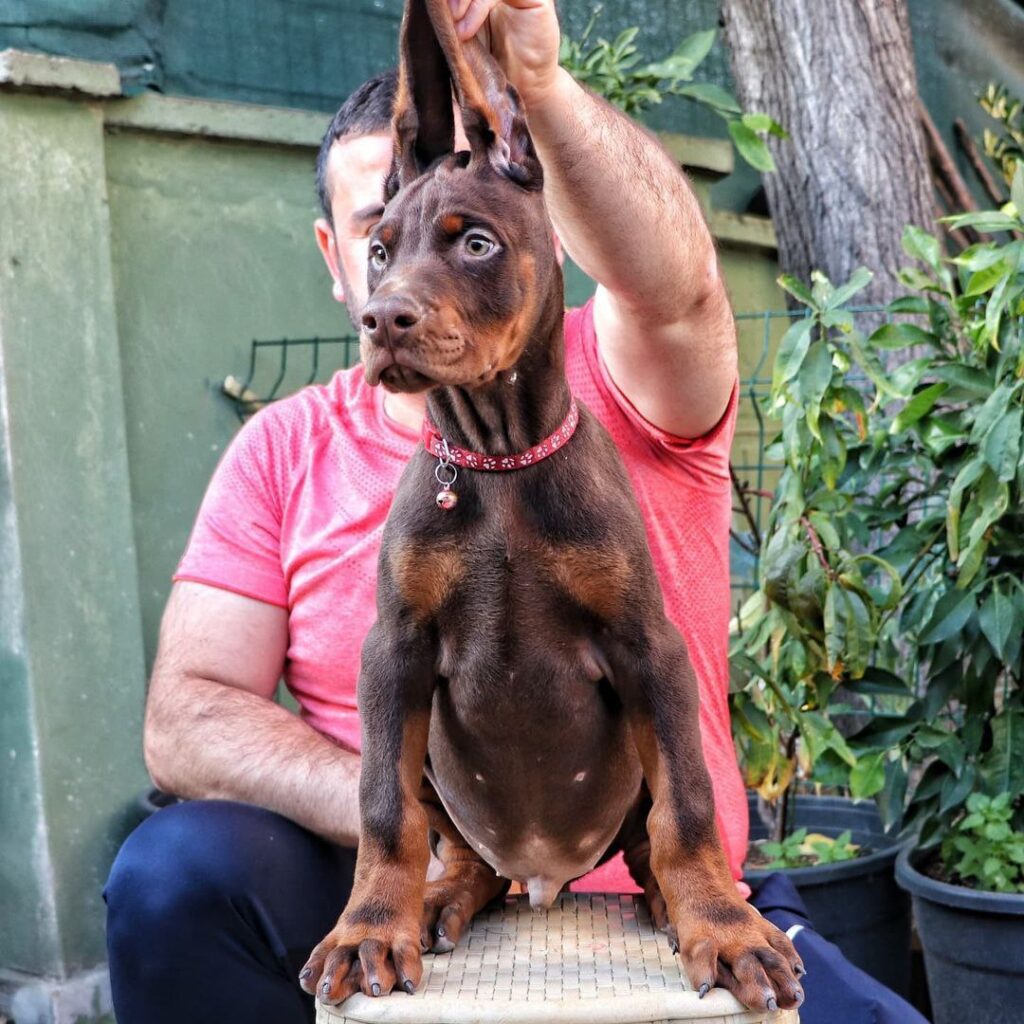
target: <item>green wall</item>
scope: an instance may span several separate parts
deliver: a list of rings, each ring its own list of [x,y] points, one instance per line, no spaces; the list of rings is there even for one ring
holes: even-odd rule
[[[252,339],[327,337],[350,330],[312,239],[316,205],[311,172],[326,114],[148,95],[122,98],[113,68],[8,52],[0,57],[0,452],[0,753],[4,757],[0,842],[0,1014],[17,979],[45,982],[54,1006],[69,1004],[66,990],[82,972],[104,960],[101,886],[119,842],[137,818],[134,801],[147,782],[141,756],[141,726],[146,682],[170,580],[212,469],[240,423],[220,385],[228,374],[246,377]],[[777,306],[773,237],[769,222],[711,208],[712,187],[731,169],[732,151],[723,143],[666,134],[665,142],[686,165],[708,211],[738,308]],[[300,387],[310,372],[309,356],[293,355],[281,392]],[[102,1006],[96,972],[85,977],[78,1004]],[[278,374],[274,355],[259,366],[253,388],[263,392]],[[569,299],[581,302],[593,285],[570,268]],[[342,348],[324,349],[320,380],[342,363]]]
[[[171,0],[0,0],[0,46],[116,63],[128,91],[150,89],[168,94],[260,103],[330,112],[362,81],[394,63],[395,41],[402,0]],[[922,93],[936,121],[952,146],[952,121],[962,115],[979,132],[985,115],[974,113],[974,95],[991,79],[1004,81],[1024,96],[1024,0],[908,0]],[[719,0],[604,0],[596,34],[612,35],[627,26],[638,25],[641,51],[658,59],[689,33],[718,25]],[[724,139],[722,122],[700,106],[671,98],[647,115],[652,127]],[[717,206],[743,211],[759,188],[759,177],[743,166],[715,189]],[[559,5],[564,30],[578,37],[598,0],[562,0]],[[701,69],[701,77],[731,88],[728,55],[719,41]]]

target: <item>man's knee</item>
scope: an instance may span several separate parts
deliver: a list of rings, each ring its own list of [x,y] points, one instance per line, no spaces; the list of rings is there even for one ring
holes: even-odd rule
[[[135,922],[150,926],[166,925],[179,915],[210,912],[217,904],[230,900],[244,884],[245,850],[241,837],[235,842],[228,841],[222,818],[232,818],[232,805],[215,802],[191,802],[170,807],[160,811],[145,821],[126,839],[113,864],[104,893],[114,936],[120,923]]]
[[[320,885],[345,891],[350,882],[354,851],[342,850],[318,838],[287,819],[264,809],[227,801],[191,801],[160,810],[129,835],[114,862],[104,894],[108,905],[108,939],[113,948],[119,941],[144,943],[146,934],[162,933],[165,939],[179,927],[193,935],[197,927],[215,927],[223,920],[235,923],[250,905],[278,901],[285,895],[300,899],[302,879],[318,879]]]

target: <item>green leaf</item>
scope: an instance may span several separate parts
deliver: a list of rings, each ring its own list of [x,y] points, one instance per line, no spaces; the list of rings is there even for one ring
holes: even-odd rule
[[[888,323],[881,326],[873,332],[869,338],[869,342],[873,347],[890,350],[923,345],[935,346],[936,338],[932,333],[924,330],[916,325],[904,323]]]
[[[930,621],[920,638],[921,644],[936,644],[948,639],[961,631],[974,613],[976,605],[974,593],[955,590],[950,590],[940,599],[934,610]]]
[[[814,319],[808,317],[796,321],[788,328],[781,341],[775,361],[772,385],[773,394],[798,373],[809,348]]]
[[[1006,414],[1013,391],[1013,387],[1004,381],[994,390],[975,415],[971,436],[972,443],[979,444],[995,423]]]
[[[813,511],[808,514],[808,519],[826,548],[837,551],[841,546],[841,540],[830,517],[818,511]]]
[[[776,165],[766,144],[758,135],[741,121],[730,121],[727,128],[740,155],[749,165],[759,171],[768,173],[776,171]]]
[[[973,763],[969,763],[964,766],[962,774],[958,778],[954,775],[947,776],[942,785],[939,809],[940,814],[945,814],[952,809],[961,806],[966,798],[971,794],[976,781],[976,769]]]
[[[710,29],[697,32],[684,39],[672,54],[673,59],[691,63],[691,69],[695,69],[705,59],[712,48],[717,36],[717,30]]]
[[[890,303],[887,308],[889,313],[896,314],[914,314],[927,315],[929,311],[928,300],[920,296],[903,296]]]
[[[1015,630],[1019,633],[1024,625],[1021,621],[1014,601],[997,586],[993,590],[979,611],[979,626],[999,658],[1004,659],[1007,645]]]
[[[1015,707],[1003,710],[991,720],[992,746],[985,760],[984,772],[989,789],[1004,794],[1014,794],[1024,791],[1024,710]]]
[[[792,295],[805,305],[816,309],[816,304],[809,287],[798,278],[789,274],[782,274],[777,279],[777,284],[787,292]]]
[[[837,288],[828,301],[826,308],[832,309],[843,306],[856,294],[864,289],[874,277],[873,273],[865,267],[859,267],[845,284]]]
[[[993,211],[983,211],[974,213],[967,213],[941,218],[942,223],[948,224],[953,228],[970,226],[983,233],[991,233],[1011,231],[1018,226],[1016,220],[1004,213]]]
[[[697,82],[676,88],[676,94],[699,102],[711,107],[720,114],[738,115],[741,109],[732,94],[717,84],[709,82]]]
[[[1011,199],[1016,210],[1016,215],[1018,220],[1024,219],[1024,159],[1018,159],[1016,163],[1016,167],[1013,179],[1011,185]]]
[[[827,344],[823,341],[816,341],[810,346],[797,377],[800,400],[803,405],[808,427],[817,440],[821,441],[822,437],[818,424],[821,401],[831,380],[833,367],[831,353]]]
[[[762,113],[745,113],[741,118],[742,123],[753,131],[759,133],[764,133],[770,131],[775,122],[769,115]]]
[[[890,433],[894,435],[900,433],[929,413],[935,405],[938,400],[948,389],[949,385],[944,382],[939,382],[925,388],[911,398],[895,418],[890,428]]]
[[[946,526],[948,551],[955,562],[959,556],[960,545],[959,534],[963,493],[977,481],[985,470],[985,463],[981,458],[974,458],[962,467],[954,480],[948,501]]]
[[[851,794],[855,800],[870,798],[880,792],[885,784],[885,770],[886,752],[866,755],[858,758],[857,763],[850,772],[850,786]]]
[[[916,226],[911,225],[905,229],[902,239],[902,244],[905,252],[911,257],[919,260],[937,272],[941,263],[941,248],[936,238]]]
[[[913,692],[906,681],[901,677],[887,670],[876,667],[869,667],[860,679],[848,681],[845,685],[854,692],[867,695],[892,695],[904,697],[910,696]]]
[[[1000,261],[971,275],[967,282],[964,292],[964,297],[974,297],[990,291],[1001,281],[1009,275],[1012,269],[1007,260]]]
[[[996,421],[985,437],[982,448],[984,458],[994,471],[1000,481],[1007,482],[1014,478],[1020,453],[1021,427],[1021,407],[1015,406]]]
[[[991,394],[994,386],[993,382],[989,374],[983,370],[960,363],[949,363],[933,369],[932,375],[945,382],[979,396],[987,396]]]

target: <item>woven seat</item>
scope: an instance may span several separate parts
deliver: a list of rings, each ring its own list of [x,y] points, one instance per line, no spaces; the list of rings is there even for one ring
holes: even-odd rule
[[[424,979],[414,997],[401,992],[376,999],[357,994],[338,1007],[318,1006],[317,1024],[369,1024],[379,1022],[410,1024],[537,1024],[552,1021],[569,1024],[673,1024],[697,1020],[706,1024],[798,1024],[797,1011],[748,1011],[727,991],[715,988],[702,1001],[690,986],[664,936],[654,930],[644,900],[627,895],[562,895],[547,913],[533,913],[525,897],[508,897],[503,905],[479,914],[452,954],[424,956]]]

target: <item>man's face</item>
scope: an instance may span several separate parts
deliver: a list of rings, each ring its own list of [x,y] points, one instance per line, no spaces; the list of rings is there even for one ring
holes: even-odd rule
[[[327,167],[327,185],[331,201],[333,226],[324,218],[317,219],[315,226],[317,242],[334,282],[333,291],[335,298],[345,303],[353,324],[358,327],[361,310],[367,299],[367,255],[369,235],[383,213],[383,183],[391,165],[392,139],[389,133],[345,137],[335,142],[330,150]]]

